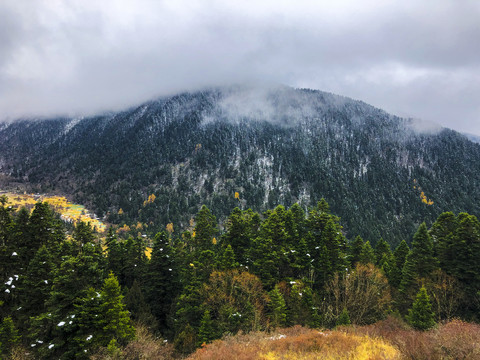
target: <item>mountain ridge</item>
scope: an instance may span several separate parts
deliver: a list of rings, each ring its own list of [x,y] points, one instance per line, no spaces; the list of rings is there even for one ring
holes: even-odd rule
[[[4,176],[4,184],[22,183],[46,191],[60,191],[73,196],[75,201],[91,206],[100,215],[117,224],[142,222],[157,230],[172,222],[182,228],[204,203],[219,217],[224,219],[235,206],[263,211],[278,204],[290,205],[297,201],[306,209],[324,197],[345,223],[345,230],[350,238],[360,234],[374,243],[382,236],[394,244],[411,235],[419,222],[433,220],[444,210],[479,214],[480,191],[480,147],[453,130],[427,128],[419,131],[416,120],[397,117],[363,102],[316,90],[281,87],[262,87],[234,86],[225,88],[219,87],[157,99],[120,112],[82,118],[63,118],[16,122],[0,128],[0,171]],[[155,202],[143,205],[149,194],[156,194]],[[423,203],[421,194],[434,204]]]

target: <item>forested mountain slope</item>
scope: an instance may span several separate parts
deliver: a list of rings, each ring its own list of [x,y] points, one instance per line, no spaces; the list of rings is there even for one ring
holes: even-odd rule
[[[181,94],[149,102],[123,112],[78,119],[65,118],[18,121],[0,126],[0,169],[3,185],[28,186],[43,192],[61,192],[90,207],[113,223],[144,224],[152,233],[172,222],[178,231],[204,203],[222,220],[235,206],[262,211],[280,204],[288,206],[297,201],[304,209],[324,197],[344,222],[344,230],[350,239],[359,234],[375,243],[382,236],[395,246],[403,238],[408,239],[423,220],[432,221],[444,211],[480,213],[480,147],[455,131],[427,126],[413,120],[398,118],[362,102],[319,91],[281,87],[257,87],[237,86]]]

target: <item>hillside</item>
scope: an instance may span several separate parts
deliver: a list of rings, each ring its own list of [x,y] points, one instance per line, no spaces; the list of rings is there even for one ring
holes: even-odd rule
[[[480,147],[453,130],[427,127],[418,122],[393,116],[362,102],[319,91],[284,87],[260,88],[236,86],[181,94],[156,100],[122,112],[75,119],[63,118],[18,121],[0,126],[0,180],[2,186],[68,195],[75,201],[92,208],[99,217],[113,223],[131,225],[139,223],[152,234],[173,222],[177,232],[185,227],[203,203],[221,220],[236,206],[261,212],[280,203],[288,206],[297,202],[305,209],[324,197],[342,219],[347,237],[352,238],[359,234],[375,243],[381,236],[395,246],[402,239],[408,240],[422,221],[430,223],[443,211],[480,213]]]

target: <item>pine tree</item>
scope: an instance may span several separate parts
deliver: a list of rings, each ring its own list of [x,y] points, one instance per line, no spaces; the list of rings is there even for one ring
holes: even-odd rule
[[[415,262],[416,273],[418,277],[426,277],[430,274],[435,270],[437,266],[437,262],[433,252],[433,242],[431,237],[429,234],[425,223],[422,223],[419,227],[413,238],[412,247],[411,260]]]
[[[81,221],[77,223],[73,232],[73,238],[77,243],[80,247],[90,242],[94,242],[95,238],[92,227],[91,227],[90,223],[85,223]]]
[[[389,281],[390,285],[395,288],[399,288],[402,278],[402,271],[408,254],[410,250],[405,240],[402,240],[395,250],[393,254],[394,259],[394,263],[390,270]]]
[[[209,310],[205,310],[201,320],[199,329],[198,334],[197,343],[200,347],[202,344],[206,344],[210,342],[216,338],[213,321],[212,321],[211,317],[210,312]]]
[[[13,232],[14,242],[18,250],[16,250],[18,254],[19,258],[21,264],[28,264],[30,260],[33,256],[35,252],[36,247],[32,247],[32,243],[30,238],[29,227],[30,214],[28,210],[23,206],[17,213],[15,218],[15,222]]]
[[[125,281],[119,285],[130,288],[135,280],[142,281],[145,275],[148,260],[146,256],[145,251],[146,246],[142,238],[138,237],[138,238],[129,237],[124,245],[123,260],[123,264],[121,274],[124,275],[120,278]]]
[[[419,330],[427,330],[435,326],[435,315],[432,311],[432,308],[429,297],[425,288],[426,287],[421,287],[420,291],[417,294],[415,302],[413,304],[412,309],[410,309],[407,317],[407,321],[415,328]]]
[[[313,264],[316,280],[316,285],[322,286],[332,277],[335,272],[344,272],[348,264],[345,256],[346,244],[346,240],[342,233],[342,228],[339,223],[339,218],[331,214],[329,208],[328,204],[323,198],[309,213],[307,222],[309,233],[307,236],[307,242],[311,256],[313,257]]]
[[[135,323],[139,323],[147,327],[151,331],[156,331],[158,328],[158,322],[154,315],[152,314],[150,305],[146,300],[143,292],[138,281],[135,280],[131,288],[127,292],[124,299],[125,304],[127,309],[130,313],[130,317]],[[162,330],[163,334],[166,332]]]
[[[400,290],[405,294],[414,291],[412,295],[416,292],[415,286],[418,279],[425,278],[430,275],[437,266],[437,261],[433,254],[433,242],[427,230],[425,223],[422,223],[415,234],[412,243],[412,250],[408,253],[402,271],[402,279],[400,283]]]
[[[250,240],[248,232],[248,222],[246,218],[240,209],[237,207],[233,209],[233,210],[227,220],[225,226],[226,226],[225,233],[223,236],[223,240],[226,245],[230,245],[234,253],[240,254],[238,257],[239,263],[246,266],[246,254],[249,248],[250,244]]]
[[[348,311],[346,308],[343,308],[342,312],[341,312],[336,321],[336,326],[341,326],[350,325],[351,323]]]
[[[232,245],[227,245],[227,246],[224,251],[221,258],[220,267],[223,270],[230,270],[235,268],[238,267],[238,263],[235,260],[235,254],[231,246]]]
[[[152,313],[158,321],[159,329],[164,336],[171,335],[168,331],[168,316],[171,310],[172,304],[177,294],[180,292],[178,274],[178,270],[174,261],[174,253],[172,248],[169,243],[168,235],[164,230],[155,235],[151,258],[147,266],[147,275],[145,280],[146,290],[146,297],[151,307]]]
[[[278,286],[276,286],[269,292],[270,300],[269,306],[270,310],[270,315],[271,323],[274,328],[278,327],[282,327],[286,325],[286,312],[287,310],[285,301],[283,296],[279,290]]]
[[[454,235],[456,232],[458,224],[456,216],[451,212],[445,212],[440,214],[432,226],[430,232],[434,245],[435,254],[438,259],[440,268],[446,271],[451,268],[451,263],[455,257],[451,250]]]
[[[44,245],[50,248],[57,246],[65,239],[63,228],[61,223],[55,216],[48,203],[37,202],[39,203],[36,203],[29,220],[29,236],[30,242],[29,246],[33,249],[32,257],[38,249],[43,245]]]
[[[349,248],[349,259],[351,268],[354,268],[356,265],[360,260],[364,244],[364,241],[360,235],[358,235],[350,245]]]
[[[0,358],[5,358],[5,359],[9,358],[11,352],[15,345],[19,343],[21,337],[20,337],[11,317],[5,317],[0,325]]]
[[[188,354],[194,351],[196,346],[197,346],[196,335],[195,331],[191,325],[187,323],[175,338],[174,343],[175,348],[178,353],[183,354]]]
[[[375,263],[375,253],[372,247],[371,246],[369,241],[365,241],[364,245],[360,254],[360,257],[359,262],[362,264],[366,265]]]
[[[134,337],[134,330],[128,313],[122,300],[121,289],[117,279],[111,272],[108,277],[104,282],[103,286],[100,293],[101,299],[100,310],[102,315],[100,322],[102,326],[103,332],[101,335],[102,343],[106,346],[114,337],[118,343],[123,344]]]
[[[110,227],[106,238],[107,252],[107,270],[113,272],[117,277],[121,286],[124,286],[126,282],[124,271],[125,270],[124,263],[127,257],[126,250],[124,244],[119,242],[112,228]]]
[[[478,289],[480,289],[480,223],[475,216],[464,213],[458,215],[458,226],[449,249],[454,255],[450,263],[450,267],[444,270],[457,278],[462,284],[465,290],[467,297],[463,311],[468,317],[475,316],[480,309],[477,296]]]
[[[261,225],[260,234],[259,238],[266,244],[266,243],[270,244],[270,251],[276,255],[275,263],[276,271],[276,275],[271,274],[274,283],[290,275],[290,262],[289,255],[293,249],[291,249],[288,243],[288,235],[285,228],[285,223],[286,213],[285,209],[281,204],[271,211]],[[258,263],[256,267],[258,270]]]
[[[386,259],[388,259],[392,254],[390,247],[390,246],[382,237],[377,243],[375,247],[375,265],[379,267],[380,269],[383,265],[382,260],[386,254]]]
[[[56,267],[53,261],[52,255],[44,244],[37,252],[28,265],[25,275],[20,277],[20,283],[19,287],[21,308],[20,312],[20,316],[23,321],[24,327],[28,322],[30,318],[47,310],[45,305],[50,296],[50,292],[53,284],[52,280]]]
[[[279,279],[279,268],[278,270],[279,258],[276,249],[271,238],[262,236],[258,236],[254,241],[254,246],[251,252],[252,262],[251,271],[260,278],[266,289],[272,289]]]
[[[195,222],[196,224],[194,229],[195,237],[193,238],[196,250],[198,253],[204,250],[211,250],[214,248],[213,239],[217,235],[218,231],[216,219],[209,209],[204,205],[203,205],[198,213],[195,217]]]

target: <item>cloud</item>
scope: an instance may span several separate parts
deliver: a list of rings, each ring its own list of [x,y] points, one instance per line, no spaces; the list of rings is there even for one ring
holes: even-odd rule
[[[480,124],[478,99],[480,95],[480,49],[475,45],[480,37],[480,4],[477,0],[452,1],[448,0],[404,1],[354,1],[340,0],[333,2],[303,1],[226,1],[213,0],[167,1],[139,0],[134,2],[113,0],[94,1],[76,0],[3,1],[0,7],[0,116],[11,118],[24,115],[89,114],[99,111],[120,109],[159,96],[203,87],[244,82],[274,82],[299,87],[310,87],[356,98],[401,115],[418,117],[462,130],[480,134]]]

